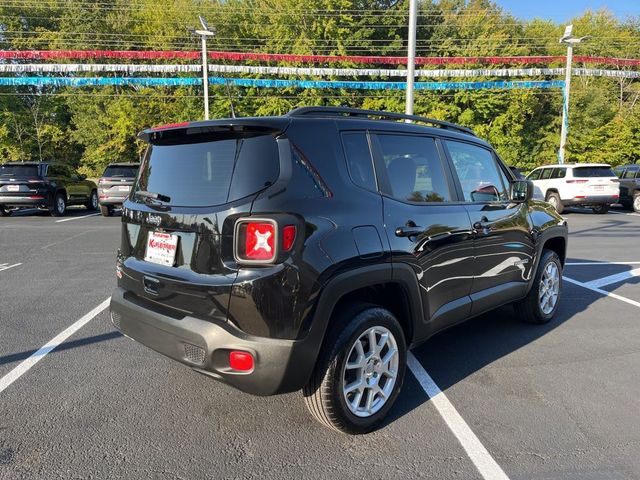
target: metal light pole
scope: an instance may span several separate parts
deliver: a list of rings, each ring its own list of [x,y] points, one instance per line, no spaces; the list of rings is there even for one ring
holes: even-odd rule
[[[199,15],[199,19],[202,26],[202,30],[194,30],[194,34],[200,35],[201,39],[202,53],[202,74],[203,80],[204,102],[204,114],[205,120],[209,120],[208,75],[207,50],[207,37],[215,35],[215,31],[210,29],[203,17]]]
[[[409,13],[409,34],[408,43],[407,66],[406,93],[406,102],[405,113],[409,115],[413,115],[414,91],[415,67],[416,43],[417,19],[417,0],[410,0]],[[411,122],[408,119],[407,122]]]
[[[573,46],[588,38],[588,36],[578,38],[573,36],[572,33],[573,25],[567,25],[564,33],[560,40],[560,44],[566,44],[567,46],[565,84],[563,91],[563,109],[560,145],[558,159],[558,164],[564,164],[565,158],[565,150],[569,124],[569,108],[570,88],[572,72],[572,68]]]

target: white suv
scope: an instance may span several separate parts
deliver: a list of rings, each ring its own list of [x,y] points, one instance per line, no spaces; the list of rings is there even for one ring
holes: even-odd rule
[[[579,205],[592,207],[594,212],[600,214],[607,213],[611,204],[619,201],[619,180],[613,172],[610,166],[606,164],[566,164],[540,167],[532,171],[527,178],[534,183],[534,198],[545,200],[555,207],[558,213],[562,213],[565,206],[572,206]]]

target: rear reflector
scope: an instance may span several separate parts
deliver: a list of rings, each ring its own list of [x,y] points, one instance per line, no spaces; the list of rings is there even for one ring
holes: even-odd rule
[[[229,364],[230,368],[234,370],[247,372],[253,370],[254,366],[254,358],[250,353],[241,351],[231,351],[229,354]]]
[[[31,199],[37,200],[41,200],[45,198],[44,196],[37,195],[33,195],[28,197]]]
[[[295,240],[296,234],[296,227],[293,225],[286,225],[283,230],[283,251],[287,251],[291,250]]]

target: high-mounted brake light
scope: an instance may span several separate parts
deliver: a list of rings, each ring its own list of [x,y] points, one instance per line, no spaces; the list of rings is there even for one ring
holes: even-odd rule
[[[162,125],[151,128],[152,131],[156,131],[168,129],[175,128],[185,127],[189,125],[189,122],[181,122],[179,123],[174,123]]]
[[[296,227],[293,225],[288,225],[283,228],[283,239],[282,243],[284,252],[290,251],[293,246],[296,236]]]

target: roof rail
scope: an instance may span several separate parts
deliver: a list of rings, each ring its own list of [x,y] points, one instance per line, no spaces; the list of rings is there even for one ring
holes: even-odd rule
[[[302,107],[296,108],[285,114],[290,117],[315,116],[337,116],[360,117],[370,118],[371,117],[379,117],[382,119],[405,120],[410,120],[435,126],[446,129],[453,130],[466,134],[475,135],[475,133],[469,128],[458,125],[448,122],[419,116],[397,113],[342,107]]]

